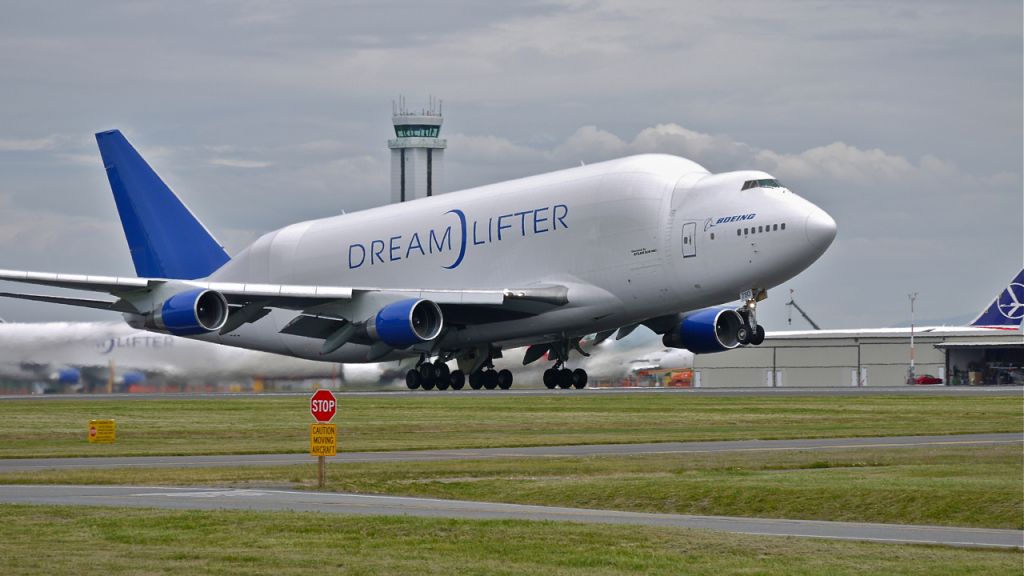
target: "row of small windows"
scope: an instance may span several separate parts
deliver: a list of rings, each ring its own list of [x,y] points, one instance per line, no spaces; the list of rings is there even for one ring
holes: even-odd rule
[[[741,190],[746,190],[754,188],[780,188],[783,186],[775,179],[761,179],[759,180],[750,180],[745,182]]]
[[[777,224],[746,228],[737,228],[737,236],[760,233],[783,230],[786,230],[786,223]]]
[[[737,235],[738,236],[775,231],[784,230],[786,229],[786,223],[777,224],[746,228],[737,228]],[[714,232],[710,233],[710,240],[715,240],[715,233]],[[688,243],[687,240],[684,236],[684,244]]]
[[[439,134],[440,126],[420,125],[403,125],[399,126],[395,126],[396,135],[400,138],[409,137],[425,137],[436,138]]]

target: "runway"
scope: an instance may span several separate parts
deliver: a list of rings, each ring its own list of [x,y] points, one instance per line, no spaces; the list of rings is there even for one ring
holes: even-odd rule
[[[475,519],[505,519],[613,524],[633,524],[651,526],[703,529],[754,535],[802,537],[892,543],[932,544],[954,546],[1006,548],[1024,548],[1024,532],[1009,530],[753,518],[660,514],[418,498],[273,490],[115,486],[15,486],[0,486],[0,502],[19,504],[37,504],[145,507],[212,510],[225,509],[268,511],[304,511],[356,515],[391,515]]]
[[[569,457],[703,453],[871,448],[899,448],[1012,444],[1024,444],[1024,435],[1017,433],[985,434],[770,440],[756,440],[619,444],[573,445],[527,447],[368,452],[340,452],[329,461],[341,463],[376,462],[398,462],[495,459],[502,458]],[[136,467],[145,468],[172,467],[179,468],[294,465],[312,463],[313,458],[304,453],[295,454],[111,457],[0,459],[0,473],[51,470],[91,469]]]
[[[505,390],[462,390],[432,391],[400,389],[357,391],[334,390],[334,395],[341,397],[454,397],[477,396],[493,397],[510,396],[568,396],[642,394],[675,394],[705,396],[728,396],[749,397],[906,395],[935,396],[993,396],[1024,397],[1024,387],[1018,386],[921,386],[866,387],[829,387],[687,388],[590,388],[575,390],[525,388]],[[203,393],[197,392],[130,394],[65,394],[43,395],[0,395],[0,401],[17,400],[127,400],[239,398],[266,398],[296,396],[309,397],[310,391],[296,392],[246,393]]]

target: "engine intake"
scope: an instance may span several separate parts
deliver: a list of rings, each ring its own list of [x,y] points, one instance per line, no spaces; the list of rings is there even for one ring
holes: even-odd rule
[[[739,313],[732,309],[717,309],[713,308],[699,311],[683,317],[677,329],[665,334],[663,338],[664,345],[668,347],[684,348],[696,354],[719,352],[739,347],[738,332],[743,325],[743,321]]]
[[[443,326],[443,315],[437,304],[428,300],[409,299],[387,305],[366,323],[367,333],[371,339],[383,342],[394,348],[405,348],[418,343],[432,340],[439,335]]]
[[[225,297],[218,292],[204,289],[195,289],[179,293],[167,299],[152,315],[152,326],[174,335],[185,336],[212,332],[220,329],[226,322],[229,310]]]

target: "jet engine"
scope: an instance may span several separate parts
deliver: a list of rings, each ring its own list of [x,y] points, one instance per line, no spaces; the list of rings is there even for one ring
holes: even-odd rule
[[[179,336],[195,335],[212,332],[220,329],[226,322],[229,312],[228,304],[224,296],[219,292],[203,289],[194,289],[181,292],[172,296],[159,305],[154,311],[143,316],[128,314],[124,317],[132,327],[153,329]]]
[[[703,310],[684,316],[676,329],[665,334],[663,340],[664,346],[676,348],[684,348],[696,354],[719,352],[739,347],[739,332],[744,325],[743,319],[737,311],[732,309],[720,309],[714,308]]]
[[[432,340],[439,335],[443,326],[443,315],[437,304],[428,300],[409,299],[392,303],[384,307],[366,323],[366,332],[371,339],[383,342],[393,348],[402,349],[418,343]]]

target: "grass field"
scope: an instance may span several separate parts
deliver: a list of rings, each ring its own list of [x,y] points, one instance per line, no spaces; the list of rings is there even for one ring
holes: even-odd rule
[[[490,396],[406,396],[342,397],[337,418],[340,448],[349,451],[735,439],[829,437],[1024,431],[1024,397],[837,396],[833,397],[739,397],[645,394],[602,396]],[[101,400],[23,400],[0,402],[0,457],[136,455],[300,452],[308,450],[308,399],[300,396],[249,398]],[[119,440],[113,445],[89,445],[86,441],[87,421],[93,418],[116,418]]]
[[[625,457],[549,458],[467,461],[330,464],[327,490],[651,512],[1007,528],[1024,529],[1023,458],[1020,444],[1001,446],[918,448],[887,448],[707,454],[668,454]],[[302,466],[170,469],[63,470],[0,474],[0,484],[115,484],[301,488],[315,487],[315,465]]]
[[[0,572],[6,576],[45,574],[153,574],[157,573],[275,575],[322,573],[339,574],[582,575],[659,574],[872,575],[985,575],[1020,574],[1022,554],[1011,551],[825,541],[809,539],[746,536],[679,529],[515,521],[479,521],[386,517],[351,517],[310,514],[227,511],[170,511],[108,508],[0,505]]]

